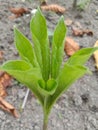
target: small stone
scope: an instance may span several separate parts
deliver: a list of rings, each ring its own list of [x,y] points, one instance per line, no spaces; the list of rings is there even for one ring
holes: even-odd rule
[[[35,126],[34,130],[40,130],[39,126]]]
[[[98,107],[94,105],[90,107],[90,110],[94,112],[98,112]]]
[[[92,124],[96,129],[98,126],[97,122],[95,118],[91,116],[90,117],[89,115],[88,120],[90,123],[91,124]]]
[[[6,118],[6,116],[4,112],[2,111],[0,111],[0,118],[1,120],[5,120]]]
[[[82,95],[81,96],[82,100],[85,104],[86,103],[89,101],[89,95],[90,94],[86,93]]]
[[[18,97],[21,99],[25,97],[26,91],[25,93],[23,89],[19,89],[18,93]]]
[[[81,97],[79,95],[75,95],[73,100],[76,106],[81,106],[82,102]]]
[[[56,120],[53,119],[51,123],[52,123],[52,126],[56,126],[57,123]]]
[[[19,18],[15,19],[15,23],[18,24],[22,23],[21,22],[21,20],[22,19]]]

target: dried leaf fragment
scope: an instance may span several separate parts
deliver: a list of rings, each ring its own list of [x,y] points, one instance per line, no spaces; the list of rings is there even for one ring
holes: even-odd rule
[[[3,98],[7,96],[7,93],[3,85],[0,83],[0,97],[4,97]]]
[[[11,83],[11,81],[12,77],[8,74],[6,72],[0,71],[0,84],[2,84],[5,88],[9,86]]]
[[[21,16],[26,13],[30,13],[29,9],[28,8],[24,8],[20,7],[21,8],[16,7],[18,8],[16,8],[12,7],[8,9],[15,15],[9,16],[9,19],[13,20],[14,19]]]
[[[90,36],[93,36],[93,32],[91,30],[87,29],[83,30],[84,29],[80,29],[72,28],[73,34],[75,36],[84,36],[82,35],[86,34]]]
[[[0,108],[12,114],[13,116],[17,118],[18,117],[19,117],[17,112],[13,106],[7,102],[1,97],[0,98]]]
[[[24,14],[24,13],[28,13],[30,11],[26,8],[21,8],[23,7],[17,8],[19,7],[16,8],[12,7],[8,9],[12,12],[12,13],[16,15],[20,15],[20,16]]]
[[[0,71],[0,97],[6,97],[7,96],[6,87],[8,87],[11,83],[11,78],[12,80],[11,76],[6,73],[7,72]]]
[[[10,20],[14,20],[16,18],[21,17],[17,15],[12,15],[8,17]]]
[[[66,19],[65,22],[66,26],[71,26],[73,22],[71,19]]]
[[[94,53],[94,56],[96,64],[97,70],[98,68],[98,51],[97,49]],[[94,47],[98,47],[98,39],[95,43]]]
[[[3,58],[3,53],[4,55],[3,51],[0,51],[0,60],[4,59]]]
[[[65,8],[56,4],[53,4],[49,5],[43,5],[42,4],[41,9],[47,11],[52,11],[58,13],[62,13],[62,15],[65,11]]]
[[[90,30],[86,29],[85,31],[84,29],[84,34],[86,34],[90,36],[93,36],[93,32]]]
[[[75,52],[79,50],[80,48],[78,44],[79,43],[77,43],[70,37],[66,37],[65,45],[64,49],[66,53],[68,56],[72,56]]]
[[[79,29],[72,29],[74,37],[75,36],[81,36],[81,38],[84,34],[83,30]]]

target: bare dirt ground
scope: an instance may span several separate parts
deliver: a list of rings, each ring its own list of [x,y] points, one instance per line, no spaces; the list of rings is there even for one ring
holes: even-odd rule
[[[49,130],[98,130],[98,71],[95,67],[95,65],[93,57],[90,57],[92,58],[88,61],[87,66],[91,69],[92,73],[92,75],[86,75],[71,86],[71,88],[65,93],[62,96],[57,102],[54,107],[51,113],[49,120]],[[8,95],[6,99],[9,103],[13,104],[19,113],[20,117],[17,119],[15,118],[11,115],[5,112],[0,109],[0,130],[41,130],[42,128],[42,122],[43,116],[41,107],[39,103],[30,92],[24,111],[20,112],[21,105],[27,89],[26,87],[22,85],[18,82],[14,80],[13,81],[11,87],[8,88]],[[14,43],[13,28],[16,24],[20,30],[29,38],[31,39],[30,35],[29,26],[29,22],[33,14],[25,15],[14,20],[10,20],[8,17],[12,14],[11,13],[8,8],[11,7],[28,7],[33,9],[37,7],[39,3],[38,0],[35,0],[23,2],[20,0],[0,0],[0,48],[4,53],[4,57],[2,61],[0,61],[0,64],[10,59],[15,59],[19,58],[19,56],[16,49],[15,48]],[[67,35],[72,37],[78,42],[80,46],[85,47],[92,47],[98,38],[98,12],[95,11],[98,10],[98,0],[92,0],[90,6],[85,9],[86,10],[81,12],[76,10],[72,11],[72,0],[56,0],[52,1],[49,0],[49,3],[55,3],[64,6],[67,10],[64,14],[64,18],[67,19],[67,18],[71,19],[75,22],[79,22],[82,26],[82,27],[87,29],[88,28],[94,32],[93,37],[85,35],[82,37],[73,37],[72,34],[71,29],[69,26]],[[47,19],[47,23],[50,30],[53,30],[57,22],[60,17],[60,15],[53,13],[44,13]]]

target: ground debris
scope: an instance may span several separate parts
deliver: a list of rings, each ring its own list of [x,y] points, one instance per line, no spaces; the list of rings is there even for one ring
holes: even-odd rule
[[[0,97],[3,97],[7,96],[6,88],[9,86],[10,86],[12,77],[5,72],[4,71],[0,71]]]
[[[30,13],[29,9],[28,8],[18,7],[11,7],[8,9],[12,12],[11,13],[15,14],[10,16],[9,15],[9,19],[13,20],[14,19],[19,17],[23,15],[23,14]]]
[[[98,68],[98,51],[97,49],[94,53],[94,56],[96,64],[97,70]],[[98,40],[97,40],[94,45],[94,47],[98,47]]]
[[[65,8],[56,4],[52,4],[50,5],[41,5],[41,9],[47,11],[52,11],[58,13],[62,13],[62,15],[65,11]]]
[[[10,113],[15,117],[16,117],[17,119],[18,115],[14,107],[3,99],[4,98],[0,97],[0,108]]]
[[[12,77],[10,75],[3,71],[0,71],[0,82],[5,88],[9,86],[10,86]]]
[[[75,36],[80,36],[81,37],[85,34],[87,34],[89,36],[93,36],[93,31],[88,29],[81,29],[73,28],[72,26],[72,34]]]
[[[4,59],[3,58],[3,56],[4,52],[2,51],[0,51],[0,60]]]
[[[67,19],[63,22],[65,22],[66,26],[71,26],[73,22],[71,19]]]
[[[0,108],[8,112],[13,113],[11,114],[15,117],[18,117],[18,115],[15,109],[12,105],[5,101],[5,99],[4,99],[7,95],[6,89],[9,85],[10,87],[12,77],[5,72],[4,71],[0,71]]]
[[[64,48],[65,52],[68,56],[72,56],[75,52],[79,50],[80,48],[78,44],[79,43],[77,43],[70,37],[66,37],[65,46]]]

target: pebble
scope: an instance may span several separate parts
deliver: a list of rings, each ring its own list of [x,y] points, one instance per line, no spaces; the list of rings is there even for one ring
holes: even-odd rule
[[[18,97],[21,99],[23,99],[25,97],[26,91],[25,93],[23,89],[19,89],[18,93]]]
[[[5,120],[6,118],[6,116],[4,112],[2,111],[0,111],[0,118],[1,120]]]
[[[82,93],[81,98],[84,103],[87,103],[89,100],[89,94],[87,93],[83,94]]]
[[[39,126],[35,126],[34,130],[40,130],[40,127]]]
[[[81,106],[82,104],[82,100],[80,96],[78,95],[74,95],[74,97],[73,98],[75,99],[73,99],[75,104],[77,106]]]
[[[95,118],[91,116],[90,117],[89,115],[88,120],[93,127],[98,128],[98,126],[97,122]]]

